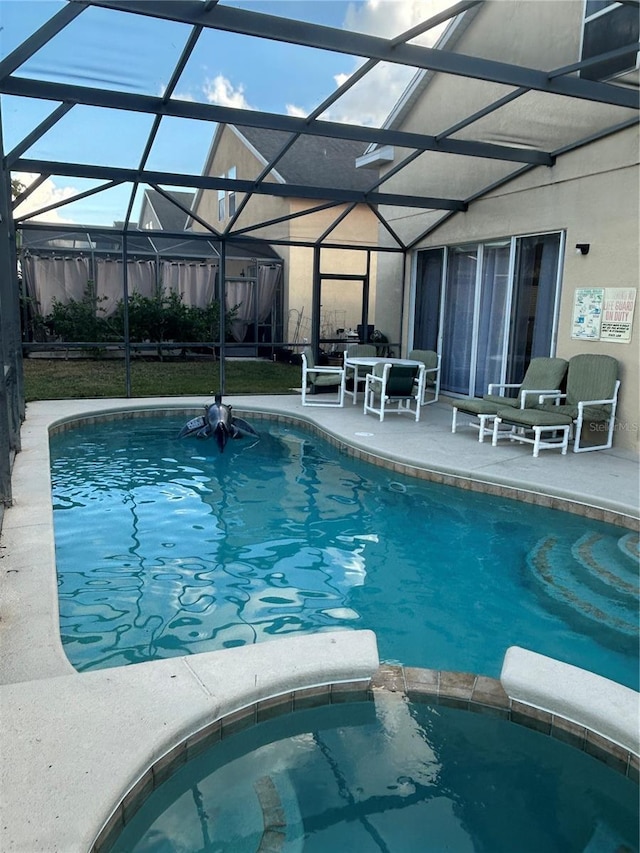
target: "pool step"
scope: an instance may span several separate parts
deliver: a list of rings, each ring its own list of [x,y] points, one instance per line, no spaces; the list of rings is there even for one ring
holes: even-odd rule
[[[586,847],[584,848],[583,853],[627,853],[631,853],[632,848],[628,846],[626,840],[619,835],[617,831],[602,821],[598,820],[596,827]]]
[[[573,544],[571,550],[573,558],[585,569],[584,581],[605,594],[626,601],[638,601],[638,561],[625,548],[620,546],[620,541],[595,533],[590,533],[582,537]]]
[[[552,536],[541,539],[528,555],[527,561],[533,577],[547,597],[568,614],[594,623],[602,630],[613,632],[618,638],[625,637],[637,642],[639,601],[637,562],[634,573],[627,545],[598,534],[588,534],[571,545]]]
[[[640,533],[636,532],[630,532],[619,538],[617,543],[621,552],[631,560],[636,570],[640,562]]]

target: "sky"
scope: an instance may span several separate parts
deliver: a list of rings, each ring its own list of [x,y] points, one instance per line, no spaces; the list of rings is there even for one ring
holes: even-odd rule
[[[305,117],[349,77],[363,60],[354,57],[205,29],[173,93],[173,98]],[[81,14],[68,27],[15,73],[21,76],[161,97],[190,32],[189,26],[92,7]],[[138,168],[153,116],[76,106],[56,125],[22,156],[27,157]],[[451,0],[285,0],[222,2],[230,5],[390,39],[453,4]],[[381,126],[415,72],[391,63],[381,64],[321,117],[327,120]],[[215,128],[213,123],[164,118],[146,168],[201,175]],[[4,57],[65,4],[63,0],[0,0],[0,57]],[[41,215],[42,221],[108,225],[124,218],[132,187],[122,186]],[[3,143],[6,154],[58,105],[5,95],[1,96]],[[53,176],[45,181],[15,213],[22,214],[95,187],[99,182]],[[416,39],[416,43],[432,45],[442,31],[442,26]],[[15,174],[27,186],[34,176]],[[140,191],[132,214],[135,221],[139,209]]]

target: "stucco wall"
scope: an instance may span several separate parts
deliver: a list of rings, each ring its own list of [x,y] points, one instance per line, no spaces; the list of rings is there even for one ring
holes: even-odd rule
[[[344,279],[340,282],[326,282],[322,291],[322,318],[325,322],[327,336],[332,336],[337,328],[355,328],[361,319],[362,307],[362,284]],[[297,311],[304,310],[306,318],[310,319],[312,302],[313,262],[313,249],[291,247],[290,252],[289,286],[290,328],[290,340],[294,331],[293,327],[297,320]],[[366,245],[374,241],[377,234],[377,220],[368,208],[361,207],[355,209],[330,233],[329,242]],[[323,274],[365,275],[367,268],[366,251],[345,249],[322,249],[319,268]],[[301,217],[291,221],[291,240],[315,240],[330,227],[339,215],[341,208],[332,208],[307,216]],[[372,253],[370,280],[369,322],[374,324],[376,253]],[[291,204],[292,213],[313,206],[309,202],[293,199]]]
[[[284,335],[289,342],[311,340],[311,326],[313,271],[313,249],[305,246],[286,246],[277,244],[273,247],[284,260]],[[250,147],[246,146],[231,128],[224,127],[216,141],[207,170],[209,175],[225,175],[235,166],[237,179],[255,179],[263,169],[264,163]],[[251,235],[264,240],[286,240],[312,242],[329,229],[340,215],[343,208],[337,207],[252,230]],[[331,335],[336,325],[356,326],[360,322],[362,286],[346,280],[341,287],[332,283],[323,293],[322,313],[327,317]],[[267,195],[257,195],[252,197],[240,216],[235,227],[241,228],[260,221],[269,221],[318,206],[322,201],[271,197]],[[368,208],[362,206],[354,209],[330,233],[329,242],[364,245],[376,245],[378,220]],[[321,269],[322,273],[338,273],[362,275],[366,272],[366,251],[347,250],[323,251]],[[200,196],[196,212],[208,221],[217,222],[217,191],[204,191]],[[370,271],[370,315],[374,314],[376,259],[373,253]],[[237,193],[237,205],[244,195]],[[275,176],[269,176],[268,181],[276,181]],[[202,230],[196,222],[193,229]],[[371,315],[368,322],[374,323]]]
[[[236,178],[245,180],[254,179],[259,175],[264,165],[252,150],[243,144],[236,133],[229,126],[224,126],[215,142],[215,146],[207,166],[207,174],[211,176],[226,176],[231,168],[236,167]],[[288,210],[288,200],[262,195],[253,196],[240,216],[236,227],[240,228],[254,222],[283,216]],[[195,212],[205,220],[214,223],[218,223],[218,193],[214,190],[204,190],[199,196]],[[270,231],[272,237],[286,237],[287,227],[283,224],[278,232]],[[236,203],[238,208],[245,194],[236,193]],[[200,231],[205,230],[195,221],[192,228]],[[219,224],[221,228],[229,222],[228,217]],[[276,180],[270,176],[265,180],[270,181]],[[261,237],[258,233],[252,236]]]
[[[640,271],[638,241],[640,188],[638,166],[638,129],[630,129],[564,156],[550,169],[541,167],[474,203],[468,212],[454,216],[422,245],[434,246],[479,241],[507,236],[557,231],[566,232],[566,250],[562,266],[562,284],[556,355],[567,358],[582,351],[612,355],[619,360],[621,385],[615,446],[639,450],[639,397],[640,299],[636,308],[631,343],[618,343],[576,340],[571,337],[575,289],[595,287],[640,287]],[[575,243],[590,243],[590,252],[585,256],[576,254]]]
[[[602,287],[640,288],[639,247],[639,144],[637,125],[558,157],[553,167],[538,166],[471,203],[467,212],[455,214],[423,240],[419,247],[450,245],[560,230],[566,235],[566,251],[562,262],[557,354],[566,358],[585,351],[612,355],[619,360],[622,385],[614,446],[639,451],[639,387],[640,303],[636,309],[631,343],[585,342],[571,338],[575,292],[577,288]],[[579,59],[583,4],[573,1],[552,3],[503,1],[486,3],[470,20],[454,46],[457,52],[545,69],[559,68]],[[532,93],[516,100],[504,111],[470,125],[469,135],[475,139],[511,144],[525,143],[548,150],[560,149],[576,129],[587,138],[598,126],[613,122],[614,109],[608,105]],[[516,171],[516,165],[483,158],[457,158],[443,154],[426,154],[386,184],[388,190],[455,198],[469,197],[478,188]],[[510,88],[483,81],[471,81],[451,75],[435,75],[413,101],[401,129],[437,134],[453,125],[458,119],[506,94]],[[377,312],[399,321],[401,296],[398,286],[399,261],[385,256],[380,263]],[[404,298],[403,339],[408,340],[412,264],[407,264]],[[414,218],[414,234],[433,224],[435,213],[429,212]],[[589,255],[576,255],[575,243],[590,243]],[[526,119],[528,139],[519,139],[519,117]],[[526,38],[505,40],[504,32],[526,32]],[[403,156],[398,150],[390,169]]]

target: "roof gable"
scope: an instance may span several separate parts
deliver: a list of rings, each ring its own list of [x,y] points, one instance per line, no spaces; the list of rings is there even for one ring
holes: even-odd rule
[[[149,206],[155,215],[160,229],[171,232],[181,231],[185,229],[187,220],[187,215],[157,190],[147,189],[140,216],[139,227],[144,227],[143,218],[145,207]],[[191,192],[181,192],[175,191],[168,194],[185,207],[190,208],[195,194]]]
[[[362,155],[367,146],[364,142],[316,136],[300,136],[277,163],[274,168],[287,184],[335,185],[350,189],[364,190],[372,183],[371,175],[366,175],[356,169],[356,159]],[[271,163],[291,137],[290,133],[267,129],[235,126],[239,136],[247,141],[262,157],[266,163]]]

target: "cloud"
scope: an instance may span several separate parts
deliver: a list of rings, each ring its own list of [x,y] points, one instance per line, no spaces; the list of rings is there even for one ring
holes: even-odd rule
[[[14,215],[18,217],[47,206],[71,198],[79,193],[79,190],[69,186],[57,187],[49,177],[22,203],[15,210]],[[57,208],[38,216],[34,221],[48,222],[66,224],[73,224],[73,220],[63,217]],[[37,174],[16,172],[11,174],[27,188],[38,176]]]
[[[307,116],[307,111],[301,108],[291,104],[286,104],[286,114],[289,116],[304,118]]]
[[[349,4],[343,27],[361,33],[391,38],[408,30],[419,22],[424,21],[454,4],[451,0],[367,0],[367,2],[357,5],[353,3]],[[433,45],[442,31],[442,27],[435,30],[431,30],[416,39],[414,43]]]
[[[213,80],[207,79],[204,84],[203,89],[208,102],[219,105],[243,109],[254,109],[246,100],[244,93],[244,87],[242,84],[234,88],[233,84],[225,77],[219,73]]]
[[[382,125],[415,73],[415,69],[405,67],[391,63],[379,63],[373,71],[368,74],[327,111],[323,117],[328,120],[377,126]],[[343,28],[357,32],[389,38],[398,35],[443,10],[453,5],[452,0],[369,0],[361,5],[349,4]],[[441,25],[411,40],[414,45],[433,46],[446,25]],[[361,64],[362,60],[354,59],[352,68],[335,75],[336,86],[342,85]]]

